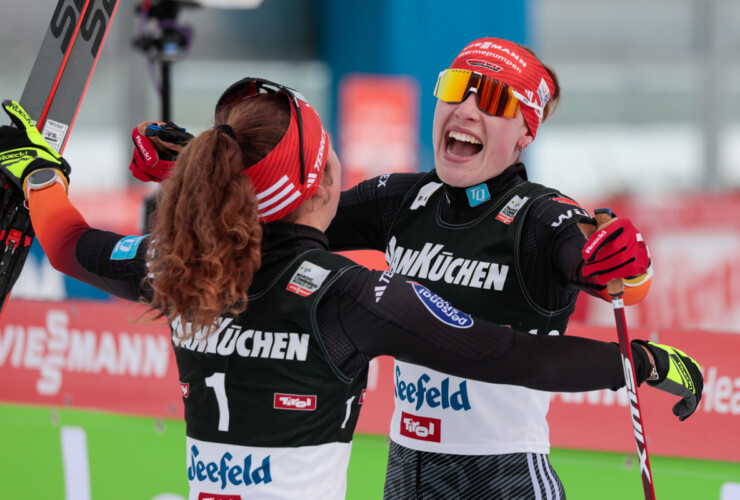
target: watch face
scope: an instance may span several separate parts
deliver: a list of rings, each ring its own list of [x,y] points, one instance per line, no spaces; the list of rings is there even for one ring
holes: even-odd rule
[[[31,173],[29,178],[29,182],[33,185],[40,185],[54,180],[57,174],[54,170],[48,169],[42,169]]]

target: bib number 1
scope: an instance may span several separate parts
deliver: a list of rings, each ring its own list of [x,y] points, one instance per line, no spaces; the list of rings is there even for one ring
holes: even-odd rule
[[[228,432],[230,417],[227,397],[225,387],[225,374],[220,372],[216,372],[205,379],[206,386],[210,387],[214,390],[219,410],[219,420],[218,429],[219,431]]]

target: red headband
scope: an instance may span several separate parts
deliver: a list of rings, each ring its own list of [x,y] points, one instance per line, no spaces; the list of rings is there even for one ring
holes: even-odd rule
[[[454,69],[464,69],[480,73],[508,85],[521,95],[521,112],[530,131],[534,137],[541,122],[544,108],[554,92],[554,83],[542,64],[531,53],[515,43],[507,40],[492,38],[482,38],[469,43],[455,59],[450,67]]]
[[[256,164],[246,169],[245,174],[252,180],[257,196],[259,217],[262,222],[269,222],[283,218],[317,191],[328,155],[328,138],[318,115],[310,105],[301,99],[290,100],[299,104],[303,131],[303,150],[306,168],[305,183],[301,183],[301,165],[299,149],[300,142],[298,121],[294,105],[291,103],[291,115],[288,129],[278,145]]]

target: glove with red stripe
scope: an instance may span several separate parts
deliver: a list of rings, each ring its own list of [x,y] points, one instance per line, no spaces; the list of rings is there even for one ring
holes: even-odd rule
[[[135,178],[145,182],[161,182],[170,176],[180,150],[192,139],[193,135],[171,122],[164,124],[160,122],[144,122],[136,127],[131,134],[135,146],[131,164],[129,168]]]
[[[645,274],[650,266],[650,256],[641,234],[637,231],[629,219],[618,219],[614,217],[607,225],[595,231],[587,241],[582,251],[583,257],[586,263],[583,268],[583,276],[600,285],[604,285],[614,279],[631,279]],[[596,214],[605,211],[612,215],[608,209],[596,209]]]

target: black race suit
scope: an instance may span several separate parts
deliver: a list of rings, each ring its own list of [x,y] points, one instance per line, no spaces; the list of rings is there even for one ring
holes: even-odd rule
[[[531,337],[564,335],[579,289],[591,292],[597,288],[581,278],[583,236],[577,224],[590,216],[572,200],[554,190],[528,182],[525,167],[518,163],[482,185],[467,190],[443,185],[434,171],[420,174],[391,174],[368,180],[342,194],[338,213],[327,233],[332,250],[368,248],[384,251],[391,270],[421,283],[472,315],[536,335]],[[460,392],[465,404],[446,407],[414,404],[396,389],[394,416],[391,425],[391,443],[385,493],[387,498],[564,498],[563,486],[548,461],[549,437],[546,417],[550,396],[541,392],[508,385],[492,385],[456,377],[425,363],[408,363],[397,358],[394,376],[397,388],[424,378],[431,387],[444,383]],[[434,426],[435,434],[417,435],[412,427],[419,422]]]

